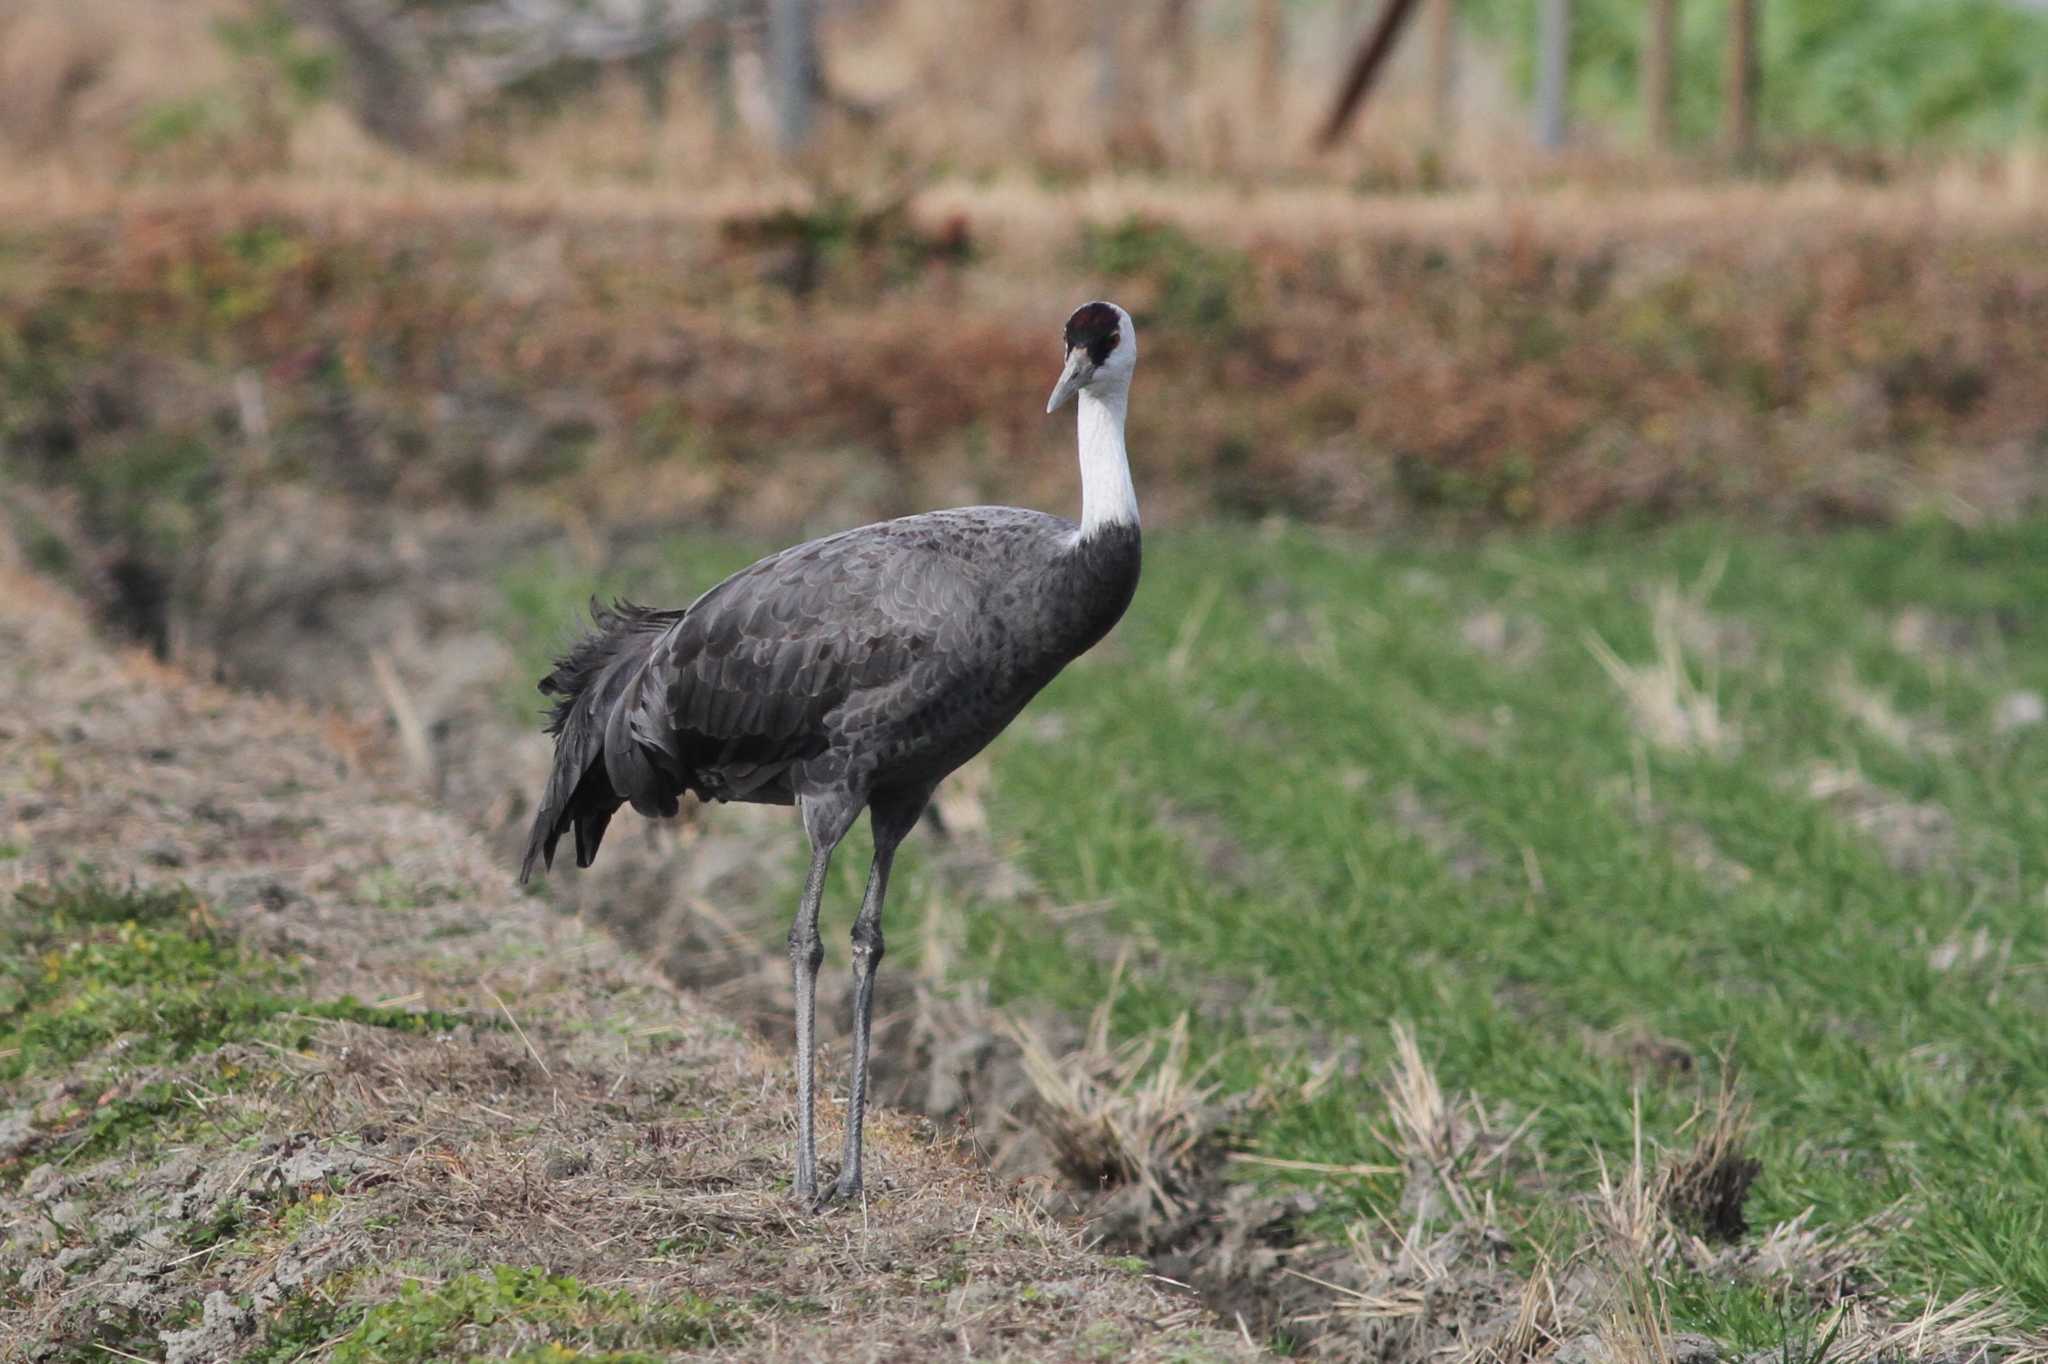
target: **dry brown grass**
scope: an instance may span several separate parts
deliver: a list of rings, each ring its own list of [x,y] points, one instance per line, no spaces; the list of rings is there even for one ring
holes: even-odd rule
[[[2025,1330],[2011,1305],[1981,1293],[1910,1309],[1874,1293],[1868,1266],[1880,1227],[1825,1234],[1811,1226],[1811,1212],[1735,1242],[1746,1193],[1759,1168],[1748,1152],[1749,1111],[1724,1063],[1722,1083],[1702,1096],[1682,1146],[1662,1151],[1644,1135],[1639,1108],[1627,1163],[1613,1166],[1595,1151],[1595,1186],[1583,1199],[1589,1237],[1560,1263],[1540,1253],[1526,1274],[1509,1267],[1515,1240],[1479,1187],[1488,1168],[1517,1167],[1516,1134],[1485,1137],[1483,1111],[1472,1099],[1447,1097],[1410,1032],[1395,1029],[1395,1055],[1385,1090],[1392,1127],[1389,1140],[1410,1173],[1400,1221],[1353,1226],[1349,1259],[1296,1272],[1325,1294],[1325,1303],[1299,1317],[1328,1359],[1453,1359],[1463,1364],[1508,1364],[1568,1357],[1578,1364],[1708,1364],[1725,1356],[1713,1341],[1675,1329],[1665,1287],[1673,1272],[1762,1285],[1822,1311],[1810,1341],[1786,1344],[1830,1360],[2017,1358],[2036,1361],[2048,1343]]]
[[[1824,1233],[1810,1226],[1811,1210],[1771,1228],[1759,1242],[1734,1244],[1742,1226],[1742,1201],[1761,1166],[1746,1152],[1749,1114],[1724,1063],[1722,1085],[1694,1111],[1691,1146],[1657,1155],[1646,1151],[1638,1108],[1630,1164],[1612,1171],[1601,1160],[1599,1185],[1589,1207],[1602,1241],[1585,1252],[1588,1263],[1604,1264],[1607,1284],[1594,1299],[1595,1331],[1607,1357],[1618,1364],[1669,1364],[1697,1354],[1696,1338],[1676,1335],[1663,1294],[1663,1276],[1676,1265],[1704,1275],[1759,1281],[1825,1310],[1806,1345],[1817,1359],[1866,1364],[1878,1359],[2042,1359],[2048,1342],[2026,1328],[2016,1307],[1994,1294],[1975,1292],[1910,1308],[1873,1291],[1866,1266],[1879,1227]]]
[[[1644,663],[1627,663],[1598,634],[1588,631],[1583,641],[1623,696],[1635,731],[1657,747],[1709,755],[1724,755],[1740,745],[1740,728],[1722,713],[1718,691],[1718,659],[1712,644],[1687,646],[1687,633],[1698,639],[1702,632],[1686,630],[1687,621],[1701,615],[1703,592],[1687,593],[1670,584],[1659,584],[1652,592],[1650,608],[1653,657]]]
[[[1731,1243],[1743,1237],[1749,1229],[1744,1210],[1749,1190],[1762,1169],[1762,1163],[1748,1152],[1751,1109],[1737,1094],[1733,1069],[1723,1060],[1721,1086],[1712,1101],[1696,1111],[1687,1126],[1695,1133],[1691,1147],[1668,1158],[1660,1172],[1659,1201],[1666,1216],[1678,1227],[1711,1243]]]
[[[1933,1302],[1916,1314],[1894,1319],[1857,1302],[1844,1302],[1821,1328],[1819,1335],[1834,1342],[1826,1357],[1844,1364],[1866,1364],[1889,1359],[1937,1360],[1941,1359],[2000,1360],[2002,1364],[2038,1364],[2048,1357],[2048,1338],[2021,1325],[2021,1316],[1989,1292],[1972,1292],[1946,1302]]]
[[[1391,1127],[1385,1139],[1406,1179],[1396,1215],[1349,1228],[1347,1255],[1290,1272],[1325,1291],[1325,1304],[1299,1314],[1296,1322],[1320,1336],[1322,1352],[1334,1358],[1456,1359],[1463,1364],[1517,1364],[1553,1354],[1569,1317],[1571,1297],[1543,1260],[1527,1278],[1514,1274],[1508,1263],[1514,1244],[1494,1206],[1491,1184],[1515,1158],[1526,1124],[1505,1130],[1471,1097],[1446,1095],[1411,1029],[1397,1023],[1393,1029],[1394,1058],[1382,1090]]]
[[[1050,1136],[1061,1172],[1083,1189],[1131,1185],[1143,1190],[1156,1217],[1177,1218],[1220,1157],[1218,1144],[1231,1110],[1217,1104],[1217,1086],[1203,1081],[1203,1069],[1190,1065],[1188,1017],[1184,1014],[1167,1030],[1112,1045],[1109,1034],[1110,1013],[1122,968],[1120,962],[1108,997],[1094,1012],[1080,1049],[1056,1056],[1033,1028],[1011,1017],[1003,1021],[1004,1030],[1019,1048],[1025,1069],[1042,1106],[1036,1124]]]
[[[1723,1060],[1719,1088],[1703,1097],[1679,1133],[1690,1133],[1690,1144],[1662,1153],[1646,1149],[1638,1094],[1629,1164],[1613,1169],[1597,1151],[1598,1182],[1588,1203],[1592,1222],[1601,1234],[1600,1251],[1628,1270],[1648,1273],[1676,1257],[1703,1263],[1719,1254],[1709,1247],[1734,1245],[1748,1233],[1745,1209],[1748,1193],[1763,1166],[1749,1151],[1751,1111],[1739,1093],[1732,1068]],[[1817,1252],[1818,1246],[1778,1227],[1765,1240],[1786,1249],[1796,1244]],[[1792,1270],[1790,1252],[1779,1256],[1784,1271]],[[1787,1227],[1803,1228],[1803,1220]]]
[[[1954,818],[1944,806],[1932,801],[1912,801],[1872,781],[1853,763],[1814,761],[1791,778],[1808,798],[1826,805],[1849,826],[1875,843],[1895,870],[1917,876],[1943,863],[1954,851],[1956,831]]]
[[[1661,1260],[1673,1245],[1673,1231],[1666,1218],[1653,1156],[1647,1157],[1638,1094],[1633,1117],[1633,1138],[1628,1165],[1611,1169],[1604,1154],[1596,1150],[1597,1184],[1589,1202],[1593,1223],[1602,1236],[1602,1251],[1630,1268],[1647,1267]]]
[[[1852,666],[1845,659],[1830,678],[1829,693],[1834,703],[1872,735],[1901,750],[1916,751],[1938,757],[1955,751],[1956,740],[1933,722],[1901,712],[1890,695],[1865,685],[1856,675]]]

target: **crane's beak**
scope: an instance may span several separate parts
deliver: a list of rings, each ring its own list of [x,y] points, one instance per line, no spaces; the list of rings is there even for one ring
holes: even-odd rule
[[[1084,348],[1076,347],[1069,350],[1062,373],[1048,400],[1046,410],[1049,415],[1071,399],[1093,374],[1093,367]]]

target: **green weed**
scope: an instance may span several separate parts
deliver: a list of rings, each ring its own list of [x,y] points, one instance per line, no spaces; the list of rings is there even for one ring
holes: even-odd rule
[[[137,152],[145,155],[161,153],[203,140],[223,140],[239,123],[238,113],[230,99],[218,92],[207,92],[199,95],[153,102],[138,112],[128,131],[130,145]]]
[[[235,1197],[221,1200],[206,1217],[194,1219],[186,1225],[182,1234],[183,1244],[194,1250],[203,1250],[223,1242],[231,1241],[242,1232],[250,1218],[251,1210],[246,1199]]]
[[[336,1305],[320,1294],[291,1298],[271,1322],[260,1345],[247,1356],[251,1364],[292,1364],[313,1354],[316,1349],[353,1329],[368,1312],[362,1305],[345,1302]]]
[[[263,67],[296,104],[310,106],[331,95],[338,75],[338,60],[333,52],[306,42],[303,29],[295,23],[283,4],[273,2],[255,5],[249,13],[216,21],[215,34],[222,47],[234,58]]]
[[[537,1361],[589,1357],[588,1351],[610,1351],[597,1357],[629,1364],[658,1357],[641,1351],[701,1346],[731,1337],[736,1329],[717,1305],[689,1294],[654,1305],[628,1294],[591,1288],[570,1277],[549,1275],[544,1269],[496,1266],[486,1273],[461,1276],[434,1287],[406,1283],[398,1299],[372,1307],[358,1326],[333,1346],[332,1364],[421,1364],[483,1352],[481,1343],[492,1339],[520,1351],[512,1357]]]
[[[163,1134],[175,1121],[199,1110],[187,1091],[172,1082],[156,1082],[143,1087],[134,1094],[93,1108],[83,1125],[65,1133],[60,1147],[63,1161],[83,1166],[131,1147],[148,1138]]]
[[[189,550],[219,526],[218,488],[219,476],[213,449],[200,437],[151,433],[120,444],[111,442],[89,453],[76,472],[87,519],[105,535],[136,552],[169,559]]]
[[[293,1025],[332,1020],[417,1032],[448,1031],[465,1021],[442,1011],[409,1011],[365,1005],[352,997],[316,1001],[286,992],[303,976],[294,966],[249,952],[213,923],[200,902],[181,888],[122,888],[91,878],[18,892],[12,915],[0,927],[0,1081],[70,1065],[120,1041],[119,1062],[125,1068],[151,1062],[174,1062],[253,1036],[290,1042]]]
[[[22,1159],[86,1164],[142,1143],[211,1130],[237,1136],[233,1124],[250,1120],[241,1108],[211,1104],[185,1080],[158,1079],[122,1093],[121,1077],[147,1066],[191,1062],[231,1043],[261,1041],[298,1051],[311,1043],[316,1027],[329,1021],[418,1033],[448,1032],[468,1021],[443,1011],[409,1011],[365,1004],[351,997],[317,1001],[294,992],[304,981],[296,965],[249,953],[211,919],[202,903],[182,887],[120,886],[88,874],[66,882],[21,890],[0,922],[0,1085],[88,1064],[93,1079],[70,1109],[56,1116],[42,1146]],[[244,1090],[265,1080],[268,1072],[225,1061],[205,1075],[206,1088],[216,1093]],[[215,1228],[215,1239],[234,1230]]]
[[[881,287],[901,286],[914,280],[927,266],[943,262],[960,263],[973,259],[973,242],[962,224],[929,232],[916,224],[908,213],[906,199],[892,199],[873,204],[861,196],[840,191],[819,192],[807,207],[782,207],[763,213],[736,215],[721,222],[721,237],[732,245],[751,248],[776,247],[789,251],[798,263],[786,278],[795,293],[808,292],[828,273],[855,259],[865,263],[870,281]]]

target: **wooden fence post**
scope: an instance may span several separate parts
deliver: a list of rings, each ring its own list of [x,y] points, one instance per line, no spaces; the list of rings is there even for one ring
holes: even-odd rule
[[[1119,5],[1106,4],[1096,7],[1096,74],[1094,98],[1099,114],[1106,122],[1113,119],[1120,107],[1122,98],[1122,9]]]
[[[1255,22],[1256,60],[1256,98],[1259,116],[1269,137],[1277,121],[1286,55],[1286,17],[1284,0],[1258,0]]]
[[[1191,0],[1162,0],[1155,29],[1156,45],[1163,51],[1165,70],[1164,88],[1154,97],[1161,115],[1171,130],[1174,158],[1185,162],[1196,154],[1198,146],[1194,103],[1198,80],[1197,56]]]
[[[1447,146],[1454,138],[1456,130],[1457,29],[1456,0],[1430,0],[1429,82],[1433,136],[1439,148]]]
[[[1673,143],[1673,118],[1675,94],[1678,0],[1649,0],[1648,26],[1641,75],[1641,91],[1644,104],[1645,129],[1650,146],[1657,151],[1668,151]]]
[[[1572,0],[1541,0],[1536,94],[1538,142],[1546,149],[1559,150],[1565,145],[1568,127],[1567,113],[1572,29]]]
[[[1729,0],[1724,74],[1723,143],[1727,156],[1743,165],[1753,159],[1755,151],[1755,107],[1759,82],[1757,47],[1757,0]]]

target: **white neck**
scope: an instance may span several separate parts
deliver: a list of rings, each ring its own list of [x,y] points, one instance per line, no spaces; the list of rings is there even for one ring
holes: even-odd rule
[[[1081,538],[1086,538],[1111,525],[1137,526],[1138,509],[1127,457],[1124,434],[1129,389],[1120,387],[1101,393],[1085,389],[1077,395],[1079,450],[1082,485]]]

